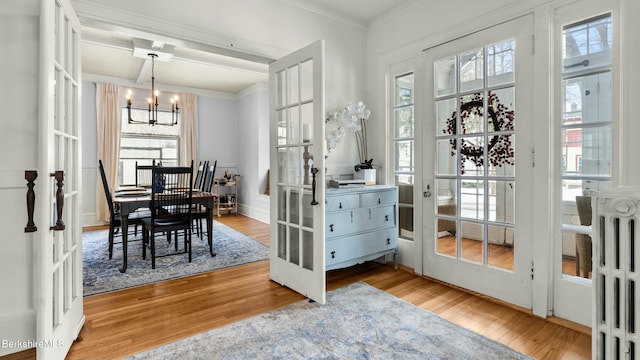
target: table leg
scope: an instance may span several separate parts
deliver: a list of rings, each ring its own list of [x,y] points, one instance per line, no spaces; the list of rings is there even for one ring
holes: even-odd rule
[[[125,272],[127,268],[127,257],[128,225],[128,219],[129,211],[125,210],[125,208],[121,206],[121,228],[122,238],[123,260],[123,264],[120,270],[121,274]]]
[[[210,204],[213,206],[207,206],[206,214],[207,230],[208,246],[209,244],[210,252],[211,256],[213,257],[217,255],[218,254],[213,251],[213,230],[214,232],[213,225],[213,210],[214,204]]]

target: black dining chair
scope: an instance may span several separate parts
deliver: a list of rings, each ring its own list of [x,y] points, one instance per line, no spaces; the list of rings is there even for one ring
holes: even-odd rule
[[[194,209],[192,215],[193,218],[197,236],[201,237],[205,234],[203,231],[202,219],[206,219],[207,213],[207,208],[201,205],[194,205]],[[213,182],[217,165],[217,159],[213,165],[208,165],[206,169],[203,184],[201,190],[203,192],[212,192]],[[209,229],[206,230],[209,231]]]
[[[151,187],[152,179],[152,165],[140,165],[136,160],[135,167],[136,165],[135,178],[135,187],[149,188]]]
[[[194,181],[194,189],[201,190],[204,183],[204,179],[208,168],[209,161],[200,161],[199,164]]]
[[[121,214],[114,206],[112,194],[109,187],[106,176],[103,164],[101,160],[99,160],[99,170],[110,214],[108,242],[109,258],[110,260],[113,254],[114,238],[117,230],[121,228]],[[149,217],[150,213],[147,211],[136,211],[128,215],[128,224],[136,226],[142,223],[143,219]],[[128,229],[121,229],[121,231],[128,231]]]
[[[151,217],[143,220],[143,259],[146,259],[146,248],[149,247],[151,255],[152,269],[155,269],[156,259],[156,249],[155,234],[159,232],[166,233],[169,238],[173,231],[176,235],[174,239],[176,250],[178,246],[178,231],[183,230],[185,251],[188,255],[188,261],[192,262],[191,243],[192,205],[193,175],[193,160],[189,167],[162,167],[152,166],[152,179],[150,207]],[[162,256],[173,255],[178,253],[169,253]]]

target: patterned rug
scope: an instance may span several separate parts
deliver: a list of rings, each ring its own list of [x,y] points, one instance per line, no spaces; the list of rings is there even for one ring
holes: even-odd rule
[[[128,251],[128,270],[123,274],[119,272],[122,261],[122,244],[114,244],[113,259],[108,260],[108,230],[87,232],[83,234],[83,280],[84,296],[93,295],[165,280],[268,259],[268,247],[221,223],[214,221],[214,250],[218,255],[211,258],[206,238],[200,239],[194,234],[192,240],[192,262],[188,263],[188,253],[164,257],[156,258],[156,269],[151,269],[150,254],[147,250],[147,259],[142,261],[141,252],[141,241],[130,241]],[[170,253],[175,252],[173,241],[170,245],[163,239],[156,239],[157,254]],[[184,243],[181,236],[178,243],[180,252],[184,250]],[[138,238],[142,237],[138,231]],[[130,240],[134,235],[129,235]],[[115,241],[120,241],[118,236]]]
[[[424,310],[364,283],[357,283],[328,293],[326,306],[303,301],[184,339],[129,357],[129,359],[457,359],[532,359],[499,343],[449,322],[428,311]]]

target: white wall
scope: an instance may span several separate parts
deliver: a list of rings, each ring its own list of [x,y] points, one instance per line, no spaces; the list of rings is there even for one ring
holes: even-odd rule
[[[98,224],[97,219],[97,196],[105,196],[102,187],[95,187],[99,178],[97,167],[97,140],[98,134],[97,130],[96,107],[96,87],[95,83],[83,81],[81,85],[82,106],[81,110],[82,122],[82,184],[83,188],[82,201],[82,219],[83,225],[93,225]]]
[[[39,1],[15,1],[4,2],[0,8],[0,46],[3,54],[0,58],[0,65],[3,70],[0,74],[0,105],[4,111],[0,121],[0,202],[3,206],[0,212],[0,226],[3,230],[0,236],[0,309],[0,340],[16,341],[36,339],[35,285],[35,244],[41,242],[47,229],[40,229],[45,222],[36,216],[42,213],[37,210],[34,220],[39,228],[38,232],[25,233],[24,228],[27,222],[25,197],[27,188],[24,174],[24,170],[38,170],[38,150],[39,38]],[[48,182],[48,175],[40,171],[36,180],[36,204],[45,204],[42,200],[44,186],[37,186]],[[0,346],[0,356],[26,349],[19,347]]]
[[[269,167],[269,91],[268,84],[257,84],[242,92],[237,102],[238,112],[238,123],[239,131],[237,139],[238,149],[237,153],[239,158],[238,173],[242,175],[239,183],[238,200],[241,205],[239,211],[264,222],[269,222],[269,197],[264,195],[266,187],[267,171]]]
[[[208,97],[200,95],[198,98],[198,159],[201,161],[208,160],[212,163],[214,160],[218,160],[218,168],[216,171],[216,177],[220,177],[224,172],[224,168],[236,168],[238,165],[238,135],[239,131],[238,126],[237,100],[230,98],[220,98]]]

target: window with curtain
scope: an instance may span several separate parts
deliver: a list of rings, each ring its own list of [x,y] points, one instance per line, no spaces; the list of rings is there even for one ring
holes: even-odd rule
[[[151,165],[153,161],[160,162],[166,166],[177,166],[180,158],[180,125],[171,126],[140,124],[129,124],[126,120],[128,116],[127,112],[127,108],[122,108],[122,118],[118,180],[118,184],[135,184],[135,179],[136,161],[141,165]],[[171,111],[158,111],[159,122],[170,123],[171,119]],[[144,109],[138,109],[132,108],[132,118],[146,118],[148,110]]]

